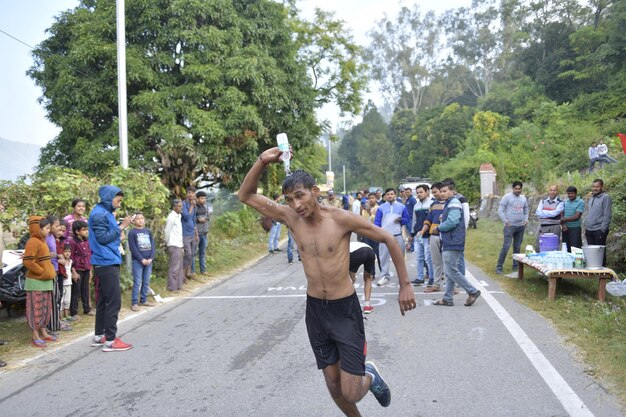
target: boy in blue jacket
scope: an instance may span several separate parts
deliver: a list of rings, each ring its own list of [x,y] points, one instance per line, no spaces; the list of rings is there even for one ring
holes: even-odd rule
[[[123,230],[127,228],[131,221],[131,216],[124,217],[119,226],[113,213],[121,206],[124,195],[120,188],[110,185],[100,186],[99,193],[100,201],[91,211],[88,223],[89,231],[88,239],[90,248],[92,252],[91,261],[94,271],[94,275],[98,277],[97,283],[99,296],[97,302],[95,324],[95,335],[92,341],[91,345],[95,347],[102,347],[103,352],[124,351],[131,349],[132,345],[124,342],[116,336],[118,315],[121,307],[120,268],[122,261],[122,255],[120,251],[121,235]]]
[[[145,227],[145,218],[142,212],[136,212],[133,221],[135,227],[128,234],[128,241],[132,257],[132,264],[133,286],[131,298],[131,311],[138,311],[140,306],[154,307],[157,304],[147,301],[147,297],[152,269],[152,264],[155,254],[155,246],[153,236],[150,230]]]

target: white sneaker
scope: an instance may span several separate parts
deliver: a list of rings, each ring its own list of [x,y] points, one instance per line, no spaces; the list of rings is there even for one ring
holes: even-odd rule
[[[387,276],[383,276],[377,283],[377,286],[382,286],[388,283],[389,282],[389,278]]]
[[[106,341],[106,337],[103,335],[95,335],[92,339],[91,346],[94,347],[102,347],[105,345]]]

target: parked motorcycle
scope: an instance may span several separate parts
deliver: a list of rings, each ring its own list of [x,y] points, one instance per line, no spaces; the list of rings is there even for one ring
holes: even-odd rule
[[[476,208],[471,208],[470,211],[469,220],[469,226],[467,227],[477,229],[478,213]]]
[[[25,302],[26,298],[25,283],[25,279],[26,270],[22,263],[22,257],[23,251],[8,250],[3,252],[3,262],[2,271],[0,275],[0,301],[7,305],[7,310],[10,317],[10,305]]]

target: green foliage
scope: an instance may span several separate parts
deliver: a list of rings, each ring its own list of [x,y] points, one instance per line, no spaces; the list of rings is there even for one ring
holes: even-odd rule
[[[392,144],[388,136],[388,128],[375,106],[370,101],[364,112],[363,122],[354,127],[342,140],[339,150],[339,154],[346,162],[347,178],[347,189],[352,189],[374,183],[392,184],[391,170],[389,169],[397,158]]]
[[[486,161],[496,161],[496,156],[491,152],[484,149],[478,149],[470,152],[464,151],[459,157],[435,163],[430,170],[430,177],[437,181],[447,178],[453,178],[456,184],[456,188],[470,201],[470,205],[478,202],[480,198],[480,178],[478,174],[480,164]]]
[[[294,150],[307,150],[314,144],[321,127],[316,118],[315,109],[328,102],[336,102],[344,111],[358,111],[364,82],[360,51],[341,24],[320,11],[314,23],[302,22],[292,12],[292,6],[269,0],[240,1],[224,0],[195,1],[132,0],[126,3],[127,36],[127,71],[129,158],[131,167],[159,174],[164,185],[175,191],[201,178],[213,183],[239,184],[260,151],[275,145],[276,133],[287,132]],[[62,128],[61,133],[43,149],[40,166],[62,166],[78,169],[91,175],[101,175],[118,163],[118,142],[115,2],[100,0],[82,0],[76,8],[61,14],[48,31],[51,36],[34,50],[35,63],[28,73],[43,90],[42,100],[50,120]]]
[[[296,35],[296,42],[298,46],[300,58],[307,64],[313,75],[313,83],[318,99],[318,104],[325,104],[335,101],[341,112],[360,113],[362,102],[361,94],[367,83],[365,73],[367,69],[361,58],[362,53],[361,48],[355,44],[350,34],[346,29],[343,21],[333,20],[334,14],[315,8],[315,20],[311,22],[297,19],[292,19],[293,31]]]
[[[211,239],[220,239],[224,238],[233,239],[245,231],[253,230],[253,228],[260,228],[259,219],[255,211],[245,206],[236,211],[228,212],[216,217],[212,220]]]
[[[162,184],[159,178],[155,175],[130,169],[126,170],[119,168],[112,169],[101,177],[93,178],[73,169],[53,167],[21,179],[15,182],[3,182],[0,186],[0,200],[5,205],[6,211],[0,213],[0,221],[10,229],[14,229],[23,227],[28,216],[35,214],[64,216],[71,212],[71,201],[76,198],[81,198],[87,201],[87,215],[91,207],[98,203],[98,190],[102,185],[109,184],[116,185],[123,189],[125,196],[122,208],[123,212],[130,213],[137,210],[143,211],[147,219],[157,219],[163,216],[168,206],[169,191]]]

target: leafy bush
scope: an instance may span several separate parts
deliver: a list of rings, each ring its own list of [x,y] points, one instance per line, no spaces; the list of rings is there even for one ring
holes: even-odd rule
[[[21,232],[29,215],[35,214],[64,216],[71,212],[71,201],[76,198],[81,198],[87,201],[87,213],[99,201],[98,194],[99,187],[106,184],[113,184],[123,189],[125,194],[122,210],[123,214],[139,210],[143,211],[148,221],[163,217],[168,204],[169,191],[162,184],[159,178],[155,175],[131,169],[126,170],[117,167],[113,169],[103,177],[93,178],[87,176],[79,171],[67,168],[53,167],[32,175],[26,176],[14,182],[6,181],[0,183],[0,201],[5,207],[5,211],[0,214],[0,222],[10,230]]]
[[[216,239],[227,238],[232,239],[243,233],[252,229],[253,227],[260,228],[258,217],[253,210],[244,205],[241,209],[232,212],[228,212],[214,218],[212,222],[212,235]]]

